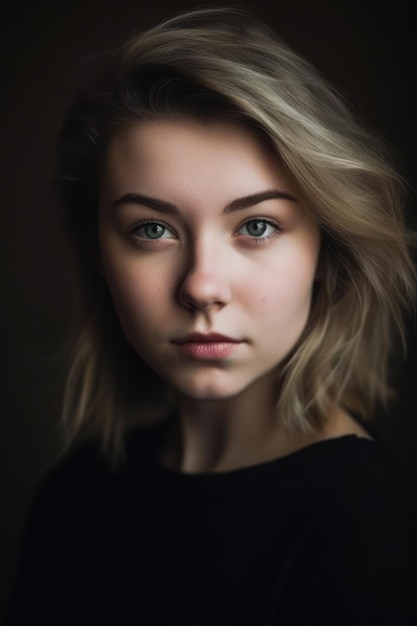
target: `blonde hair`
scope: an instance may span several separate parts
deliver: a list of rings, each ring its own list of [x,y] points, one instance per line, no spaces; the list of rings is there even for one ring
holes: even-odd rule
[[[266,26],[238,9],[195,9],[131,37],[127,43],[104,60],[105,71],[100,76],[96,88],[81,94],[70,113],[60,139],[59,174],[61,189],[87,278],[85,288],[87,317],[75,349],[64,400],[64,417],[69,441],[94,417],[105,446],[118,448],[128,412],[149,416],[163,413],[167,406],[162,382],[133,353],[117,323],[106,286],[92,260],[96,243],[97,200],[101,166],[110,141],[120,129],[138,119],[166,116],[230,119],[250,127],[271,145],[296,182],[322,232],[323,279],[316,284],[309,320],[300,341],[276,373],[280,393],[276,413],[288,427],[307,431],[323,425],[331,405],[340,405],[362,417],[372,416],[376,403],[384,403],[389,397],[387,367],[395,336],[404,339],[403,310],[414,298],[415,274],[410,251],[410,238],[403,219],[402,181],[384,156],[380,144],[365,131],[338,94],[313,67]]]

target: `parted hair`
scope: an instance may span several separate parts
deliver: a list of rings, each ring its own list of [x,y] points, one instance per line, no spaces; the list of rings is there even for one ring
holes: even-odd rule
[[[275,415],[288,427],[307,431],[321,427],[326,420],[331,406],[339,405],[366,419],[372,415],[378,403],[385,404],[390,394],[388,365],[394,342],[404,337],[404,310],[412,303],[416,286],[410,236],[404,218],[402,180],[388,160],[380,141],[366,131],[340,95],[306,59],[286,45],[270,28],[239,8],[212,8],[193,10],[168,19],[154,27],[134,34],[120,48],[102,56],[87,89],[81,90],[69,112],[58,142],[58,181],[70,229],[79,256],[82,281],[83,315],[67,380],[63,412],[67,441],[71,441],[89,423],[100,432],[104,449],[118,453],[126,425],[133,420],[155,419],[172,409],[164,383],[136,356],[120,329],[104,279],[97,268],[97,214],[101,172],[109,143],[118,132],[139,120],[164,117],[230,120],[250,128],[271,146],[298,187],[306,207],[320,227],[322,278],[315,283],[310,315],[300,340],[276,371],[278,398]]]

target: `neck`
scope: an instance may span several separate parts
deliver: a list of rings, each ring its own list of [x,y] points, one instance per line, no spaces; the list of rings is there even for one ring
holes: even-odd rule
[[[370,439],[370,434],[347,413],[335,405],[329,412],[328,419],[321,429],[308,434],[293,430],[289,431],[281,425],[274,409],[276,402],[272,390],[273,386],[265,381],[260,381],[253,389],[249,389],[235,397],[223,400],[199,400],[182,397],[178,398],[178,407],[177,418],[160,452],[160,461],[172,469],[186,473],[208,473],[223,472],[267,462],[293,453],[305,447],[321,441],[351,435]]]
[[[312,442],[316,436],[307,436],[301,433],[288,432],[279,423],[275,411],[274,385],[272,379],[262,379],[240,394],[231,398],[219,400],[209,400],[193,399],[181,396],[177,400],[177,421],[164,446],[161,456],[162,463],[180,471],[193,473],[226,471],[269,461],[280,456],[284,456]]]

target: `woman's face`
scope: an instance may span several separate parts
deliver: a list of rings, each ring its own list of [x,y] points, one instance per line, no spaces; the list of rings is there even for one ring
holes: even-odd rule
[[[319,228],[304,210],[295,186],[270,150],[249,130],[236,124],[221,122],[202,123],[161,119],[153,121],[141,121],[120,133],[111,144],[102,179],[99,213],[99,236],[102,271],[107,282],[124,333],[140,357],[167,382],[187,397],[198,399],[219,399],[232,397],[258,381],[264,381],[293,348],[304,328],[309,314],[320,244]]]

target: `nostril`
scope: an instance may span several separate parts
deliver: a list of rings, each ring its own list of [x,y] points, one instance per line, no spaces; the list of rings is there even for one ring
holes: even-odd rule
[[[188,308],[205,309],[213,305],[221,307],[226,305],[230,300],[231,291],[229,286],[226,281],[221,276],[210,274],[204,274],[200,272],[191,272],[183,281],[180,286],[178,295],[179,301],[182,305]]]

